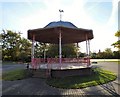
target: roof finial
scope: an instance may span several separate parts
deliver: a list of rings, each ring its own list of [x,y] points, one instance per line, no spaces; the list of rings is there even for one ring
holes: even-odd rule
[[[60,22],[62,19],[62,14],[60,13],[65,12],[63,10],[59,9],[60,15]]]

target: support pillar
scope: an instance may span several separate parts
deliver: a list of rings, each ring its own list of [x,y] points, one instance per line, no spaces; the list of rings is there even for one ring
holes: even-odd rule
[[[88,44],[89,52],[88,56],[89,60],[89,66],[90,64],[90,40],[88,40]]]
[[[89,51],[88,49],[89,54],[88,54],[90,57],[90,40],[88,40],[88,47]]]
[[[44,42],[44,64],[46,61],[46,44]]]
[[[34,68],[35,63],[34,62],[34,46],[35,40],[35,36],[33,34],[32,40],[32,44],[31,55],[31,59],[32,67]]]
[[[86,33],[86,53],[88,57],[88,38]]]
[[[89,46],[88,45],[89,43],[87,33],[86,36],[86,51],[87,57],[86,55],[87,59],[87,66],[91,65],[90,64],[89,55]]]
[[[77,42],[77,60],[79,56],[78,47],[79,49],[79,44]]]
[[[62,57],[62,53],[61,40],[61,31],[60,29],[59,38],[59,59],[60,69],[61,69]]]
[[[46,61],[45,62],[46,59],[46,53],[44,49],[44,64]]]

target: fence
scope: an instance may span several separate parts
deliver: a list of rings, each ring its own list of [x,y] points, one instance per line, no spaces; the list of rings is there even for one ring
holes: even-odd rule
[[[59,58],[45,58],[47,59],[41,58],[34,58],[33,57],[32,62],[31,64],[33,69],[37,69],[41,67],[40,66],[41,64],[45,64],[46,62],[47,66],[47,70],[48,69],[52,67],[50,65],[55,63],[59,63]],[[62,61],[61,65],[64,65],[62,63],[78,63],[87,64],[89,67],[90,63],[90,58],[86,57],[88,58],[62,58]]]

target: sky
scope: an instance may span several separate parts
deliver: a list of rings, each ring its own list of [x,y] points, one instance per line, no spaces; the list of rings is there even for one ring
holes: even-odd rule
[[[118,38],[114,36],[118,29],[118,1],[120,0],[20,0],[22,1],[16,0],[1,0],[0,3],[0,25],[1,32],[3,28],[4,29],[10,30],[23,33],[21,35],[21,36],[27,38],[27,30],[31,29],[42,28],[48,24],[49,23],[54,21],[58,21],[60,20],[60,16],[59,9],[65,10],[64,11],[62,14],[62,21],[68,21],[72,23],[79,28],[92,29],[93,31],[94,37],[95,38],[90,41],[90,48],[92,52],[98,52],[99,50],[103,51],[107,48],[111,48],[113,51],[117,49],[110,45],[119,39]],[[81,52],[85,52],[85,42],[81,42],[83,43],[79,43],[80,47]]]

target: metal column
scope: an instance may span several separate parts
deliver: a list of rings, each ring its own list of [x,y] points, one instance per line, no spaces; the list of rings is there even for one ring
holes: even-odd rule
[[[86,53],[88,57],[88,38],[86,33]]]
[[[88,44],[89,52],[88,56],[89,60],[89,66],[90,64],[90,40],[88,40]]]
[[[34,46],[35,40],[35,36],[33,35],[32,43],[31,56],[31,60],[32,66],[34,69]]]
[[[89,54],[88,54],[90,57],[90,40],[88,40],[88,47],[89,51],[88,49]]]
[[[77,59],[79,56],[79,51],[78,53],[79,44],[77,42]]]
[[[87,57],[86,55],[87,59],[87,66],[91,65],[90,64],[89,55],[89,46],[88,45],[89,43],[87,33],[86,36],[86,51]]]
[[[61,30],[60,28],[59,39],[59,57],[60,69],[61,67],[62,56],[62,52],[61,43]]]

